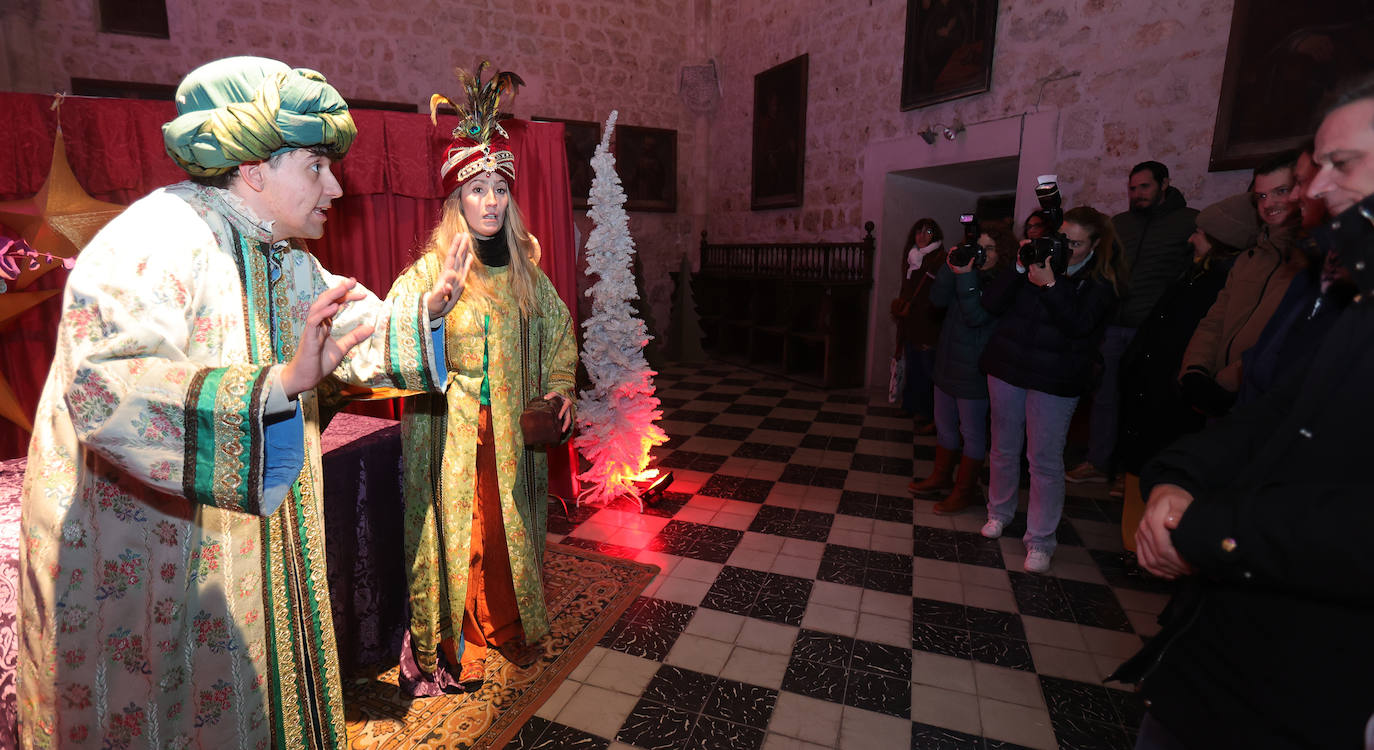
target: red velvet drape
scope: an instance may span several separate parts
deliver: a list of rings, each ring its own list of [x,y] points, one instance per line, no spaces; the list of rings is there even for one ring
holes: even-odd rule
[[[437,129],[425,115],[361,110],[353,113],[360,132],[347,158],[334,167],[346,195],[331,210],[325,236],[312,247],[326,268],[337,274],[352,275],[377,294],[384,295],[395,277],[415,256],[438,217],[443,197],[438,170],[439,156],[457,122],[455,116],[441,117]],[[185,178],[164,152],[160,126],[174,116],[173,103],[75,97],[66,97],[61,105],[61,119],[69,163],[85,190],[98,199],[126,205],[154,189]],[[503,122],[515,143],[518,176],[513,194],[544,251],[540,264],[575,317],[577,308],[576,253],[562,123]],[[23,199],[38,192],[48,172],[57,120],[50,96],[0,92],[0,200]],[[0,332],[0,369],[28,415],[34,412],[53,353],[55,329],[60,315],[60,297],[55,297],[19,316]],[[570,449],[550,458],[551,491],[566,497],[576,494],[575,463]],[[16,457],[27,453],[28,433],[0,419],[0,457]],[[66,274],[59,267],[22,291],[62,288]],[[358,405],[359,410],[383,417],[399,413],[388,403]]]

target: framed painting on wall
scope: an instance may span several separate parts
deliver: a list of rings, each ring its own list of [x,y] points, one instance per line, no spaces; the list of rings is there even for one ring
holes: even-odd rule
[[[808,55],[804,54],[755,75],[754,87],[754,112],[752,140],[752,175],[751,210],[801,206],[803,197],[808,75]]]
[[[573,209],[587,209],[589,205],[588,200],[593,173],[590,161],[600,140],[600,124],[595,122],[546,117],[533,117],[535,121],[563,123],[566,154],[569,176],[569,186]]]
[[[1368,4],[1337,0],[1311,0],[1299,4],[1265,0],[1235,0],[1208,171],[1252,168],[1277,153],[1300,146],[1312,132],[1312,121],[1325,97],[1346,79],[1374,69],[1374,14],[1364,7]]]
[[[903,111],[986,92],[990,90],[998,0],[907,0],[907,9],[900,107]]]
[[[677,149],[676,130],[617,125],[614,132],[616,164],[626,195],[625,209],[629,211],[676,212],[676,163]]]

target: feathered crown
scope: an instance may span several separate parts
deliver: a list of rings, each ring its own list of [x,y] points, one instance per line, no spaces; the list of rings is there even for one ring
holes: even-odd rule
[[[514,93],[524,82],[517,74],[507,71],[498,72],[484,83],[481,76],[491,64],[484,59],[478,66],[475,75],[459,68],[456,73],[466,95],[458,101],[437,93],[431,96],[431,119],[437,126],[437,110],[440,103],[447,103],[459,113],[460,124],[453,132],[454,142],[447,147],[441,172],[445,193],[451,193],[461,184],[479,172],[502,173],[513,187],[515,176],[515,161],[513,152],[509,148],[509,136],[497,121],[501,96]]]

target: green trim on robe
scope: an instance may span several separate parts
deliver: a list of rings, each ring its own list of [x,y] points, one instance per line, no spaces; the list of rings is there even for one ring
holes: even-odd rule
[[[299,246],[271,245],[269,235],[227,191],[181,183],[144,197],[107,225],[83,251],[67,281],[54,361],[35,418],[22,506],[19,608],[25,615],[16,678],[20,733],[31,746],[334,748],[347,741],[325,559],[319,404],[314,390],[297,396],[303,465],[284,502],[263,516],[262,489],[269,456],[264,419],[268,393],[299,340],[306,309],[324,290],[341,282]],[[434,343],[421,293],[379,300],[369,292],[334,316],[334,335],[372,324],[376,333],[349,353],[333,374],[344,382],[378,388],[436,382]],[[387,374],[405,372],[404,385]]]

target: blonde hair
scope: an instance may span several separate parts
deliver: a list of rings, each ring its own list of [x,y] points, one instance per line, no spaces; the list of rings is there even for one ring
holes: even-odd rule
[[[1117,237],[1111,218],[1089,206],[1079,206],[1067,211],[1062,219],[1066,223],[1073,223],[1084,228],[1095,243],[1094,252],[1098,259],[1089,275],[1107,281],[1116,293],[1120,296],[1122,284],[1120,267],[1121,259],[1117,249]]]
[[[528,232],[517,204],[512,196],[507,207],[503,226],[509,249],[510,290],[524,316],[539,315],[539,307],[536,302],[536,281],[541,250],[537,240]],[[460,191],[456,189],[444,202],[440,220],[423,249],[422,254],[440,257],[456,235],[471,231],[464,219]],[[476,236],[473,235],[473,261],[467,275],[463,297],[488,307],[495,298],[492,289],[491,274],[476,253]]]

